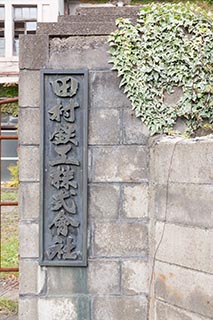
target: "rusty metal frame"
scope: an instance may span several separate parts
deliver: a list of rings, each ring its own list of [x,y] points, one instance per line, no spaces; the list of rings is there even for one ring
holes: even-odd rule
[[[4,126],[2,126],[1,123],[1,105],[16,102],[18,102],[18,97],[13,97],[15,98],[11,98],[0,100],[0,162],[1,160],[1,141],[4,140],[17,140],[18,138],[18,136],[2,136],[1,133],[2,129],[6,127]],[[5,202],[1,201],[1,167],[0,170],[0,232],[2,223],[1,218],[1,207],[6,206],[18,206],[18,202],[10,202],[12,201]],[[17,268],[2,268],[1,265],[1,231],[0,234],[0,273],[5,272],[17,272],[20,270]]]

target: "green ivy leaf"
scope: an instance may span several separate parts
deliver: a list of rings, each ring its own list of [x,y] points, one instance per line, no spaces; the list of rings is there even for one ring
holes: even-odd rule
[[[131,102],[137,117],[141,117],[142,121],[147,125],[152,134],[161,133],[170,133],[178,117],[186,118],[188,127],[187,134],[203,125],[203,119],[213,122],[213,104],[212,100],[213,90],[213,32],[212,16],[201,10],[196,5],[184,4],[152,4],[142,7],[136,24],[132,25],[130,20],[119,18],[116,22],[118,29],[110,35],[108,40],[110,48],[111,60],[113,64],[113,70],[117,70],[122,79],[120,85],[124,87],[124,91]],[[173,95],[176,87],[181,87],[183,95],[173,106],[164,103],[164,92]]]

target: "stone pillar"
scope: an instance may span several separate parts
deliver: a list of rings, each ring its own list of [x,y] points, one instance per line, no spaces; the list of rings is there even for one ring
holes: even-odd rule
[[[132,113],[130,104],[123,92],[119,88],[120,81],[108,62],[110,58],[108,54],[107,34],[113,30],[114,23],[100,23],[84,29],[85,23],[79,23],[78,28],[73,24],[62,23],[41,25],[37,35],[21,37],[20,68],[20,111],[19,116],[20,154],[20,301],[19,320],[110,320],[131,319],[138,320],[147,319],[147,302],[149,271],[148,266],[148,147],[147,149],[148,131]],[[70,69],[89,68],[89,170],[88,188],[89,195],[88,224],[88,267],[40,267],[38,261],[39,221],[40,217],[39,206],[39,188],[40,152],[39,148],[40,134],[39,120],[40,96],[40,85],[39,72],[41,68],[62,69]],[[52,32],[60,35],[60,38],[51,36]]]

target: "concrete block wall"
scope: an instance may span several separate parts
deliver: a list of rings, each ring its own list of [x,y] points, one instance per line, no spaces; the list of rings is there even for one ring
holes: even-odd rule
[[[213,157],[212,153],[213,143],[212,137],[185,140],[180,138],[163,138],[152,148],[150,160],[150,181],[152,197],[151,203],[152,211],[151,215],[155,225],[155,245],[156,255],[154,289],[155,293],[156,319],[160,320],[181,319],[212,319],[213,313],[213,253],[212,249],[213,235],[212,225],[213,221],[212,211],[213,191],[212,187],[213,179],[212,171]]]
[[[156,141],[150,141],[148,129],[134,116],[129,102],[119,87],[119,80],[115,72],[110,71],[107,38],[107,33],[115,27],[112,21],[118,15],[127,14],[126,8],[121,8],[106,15],[101,14],[111,21],[89,24],[87,29],[80,18],[88,16],[84,8],[74,20],[78,25],[78,35],[76,35],[76,26],[67,18],[61,18],[59,24],[48,24],[40,27],[37,35],[22,37],[20,48],[20,101],[19,122],[20,190],[19,194],[20,210],[20,287],[19,320],[179,320],[212,320],[213,273],[212,240],[212,203],[213,181],[212,166],[213,158],[212,153],[213,139],[207,138],[192,140],[160,138]],[[40,267],[38,261],[39,224],[40,214],[39,210],[40,130],[40,68],[65,69],[89,68],[89,110],[88,215],[88,268],[48,267]],[[91,13],[90,17],[94,22],[98,12]],[[129,15],[132,20],[136,18],[136,10]]]
[[[115,72],[110,71],[107,37],[102,35],[86,36],[50,37],[41,34],[31,37],[23,37],[20,61],[20,110],[19,114],[20,128],[20,273],[20,298],[19,319],[42,320],[96,320],[127,319],[142,320],[147,318],[147,301],[149,277],[148,262],[149,258],[148,215],[148,130],[131,113],[131,105],[119,87],[119,80]],[[40,89],[39,72],[41,68],[64,69],[89,68],[89,172],[88,191],[89,195],[88,212],[88,268],[51,267],[40,267],[38,263],[39,217],[39,154],[40,129],[39,125]]]

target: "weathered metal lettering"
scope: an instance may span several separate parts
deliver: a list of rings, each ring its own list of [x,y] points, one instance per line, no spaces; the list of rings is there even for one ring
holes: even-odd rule
[[[62,144],[66,144],[69,142],[77,146],[78,145],[78,141],[75,139],[76,135],[76,129],[72,126],[74,125],[66,124],[63,126],[56,126],[56,129],[51,136],[50,140],[54,142],[52,143],[57,145]]]
[[[55,80],[51,81],[50,82],[51,85],[55,94],[60,97],[71,97],[75,95],[78,89],[79,83],[77,79],[73,77],[69,76],[61,76]]]
[[[41,71],[42,93],[42,108],[41,112],[42,124],[41,155],[42,159],[41,178],[41,210],[42,214],[40,228],[41,239],[40,244],[40,265],[67,266],[87,266],[87,246],[86,242],[87,228],[87,136],[88,126],[87,121],[88,113],[87,108],[88,82],[87,71],[83,70],[76,71],[46,70]]]

